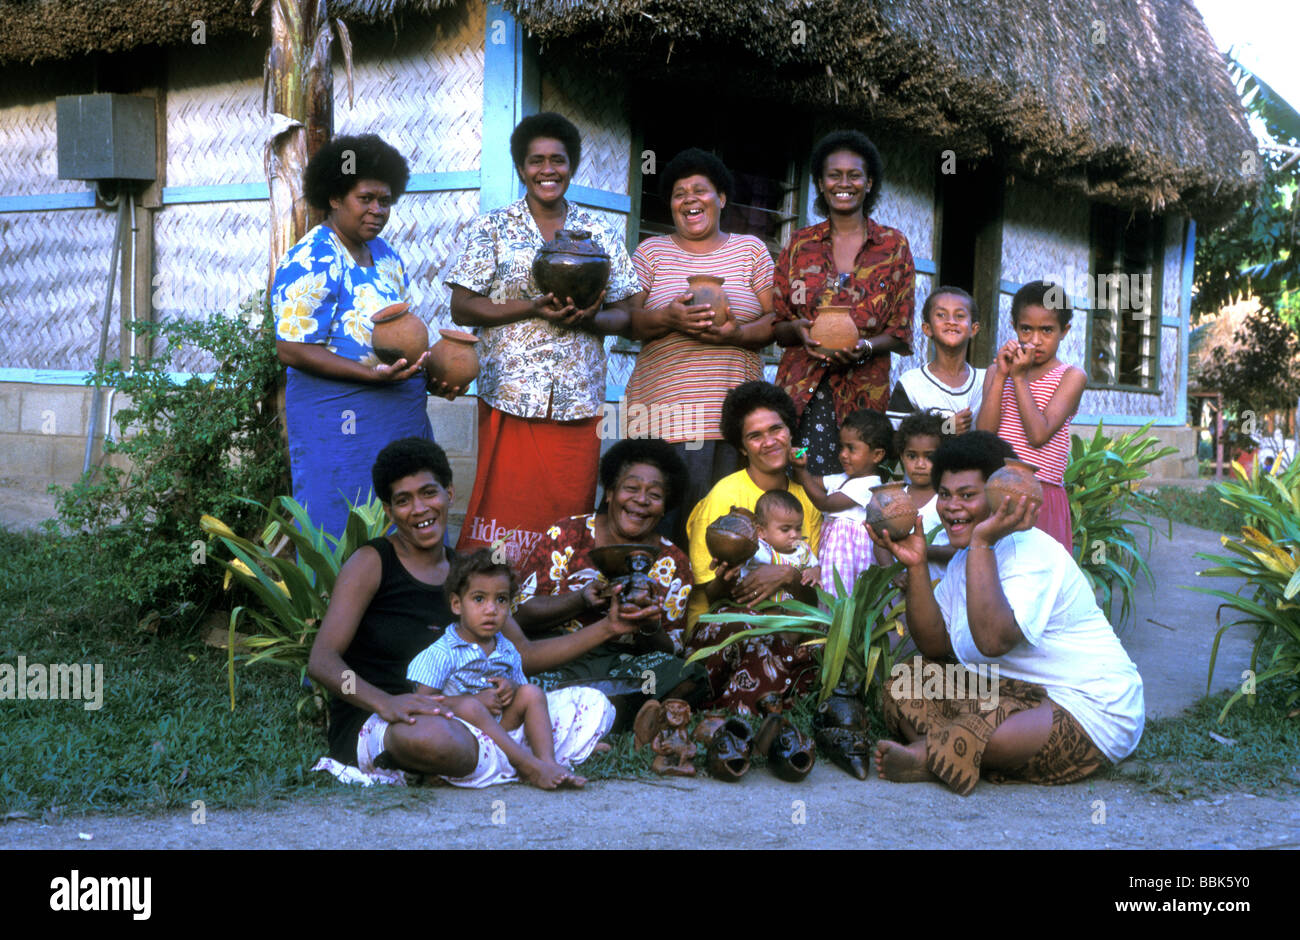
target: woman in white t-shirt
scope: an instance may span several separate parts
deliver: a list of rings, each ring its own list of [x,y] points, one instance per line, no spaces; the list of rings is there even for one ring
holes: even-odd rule
[[[973,789],[981,774],[1047,784],[1073,782],[1133,753],[1141,736],[1145,717],[1142,679],[1098,606],[1086,579],[1064,547],[1033,526],[1039,506],[1023,497],[1008,500],[991,513],[983,483],[1002,464],[1000,441],[989,432],[973,432],[943,441],[933,460],[940,518],[956,552],[937,590],[931,587],[922,527],[897,543],[883,533],[880,542],[907,566],[907,625],[921,655],[895,666],[884,702],[887,729],[901,741],[881,740],[876,753],[879,776],[896,781],[940,780],[963,796]]]

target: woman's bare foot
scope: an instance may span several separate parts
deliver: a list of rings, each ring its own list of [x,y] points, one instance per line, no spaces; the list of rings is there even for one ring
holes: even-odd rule
[[[924,739],[906,745],[893,741],[882,739],[878,743],[875,755],[879,778],[896,782],[923,782],[937,779],[926,767],[926,747]]]
[[[608,753],[613,747],[608,742],[600,741],[593,747],[592,754]]]
[[[549,790],[562,786],[581,788],[586,784],[586,778],[577,775],[559,763],[552,761],[544,761],[535,758],[531,761],[517,768],[520,776],[536,787]]]

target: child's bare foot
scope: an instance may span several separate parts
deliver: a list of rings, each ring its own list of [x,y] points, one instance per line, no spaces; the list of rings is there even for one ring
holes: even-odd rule
[[[580,788],[585,785],[587,779],[576,775],[569,769],[554,761],[544,761],[536,758],[518,768],[519,775],[536,787],[549,790],[562,786]]]
[[[924,740],[919,740],[909,745],[904,745],[898,742],[882,739],[878,743],[875,755],[879,778],[896,782],[922,782],[936,779],[926,766],[926,746]]]

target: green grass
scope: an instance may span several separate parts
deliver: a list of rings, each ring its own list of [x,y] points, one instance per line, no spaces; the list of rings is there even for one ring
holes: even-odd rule
[[[1154,489],[1152,495],[1161,502],[1174,520],[1196,527],[1226,534],[1241,535],[1241,514],[1225,503],[1209,488],[1198,489],[1175,486],[1162,486]]]
[[[1280,684],[1261,686],[1256,707],[1238,704],[1220,725],[1217,718],[1231,692],[1224,692],[1204,698],[1179,717],[1149,720],[1135,756],[1107,773],[1112,778],[1129,778],[1157,793],[1173,799],[1196,797],[1227,791],[1244,791],[1291,796],[1300,791],[1300,715],[1289,717],[1296,709],[1285,702],[1289,689]],[[1212,733],[1235,743],[1225,744],[1211,737]]]

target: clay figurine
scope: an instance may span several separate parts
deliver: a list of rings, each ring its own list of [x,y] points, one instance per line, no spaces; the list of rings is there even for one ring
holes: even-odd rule
[[[710,775],[720,780],[735,782],[749,771],[753,750],[753,734],[748,724],[738,718],[732,717],[724,720],[709,740],[707,753],[708,759],[707,764]]]
[[[686,730],[691,714],[690,706],[681,699],[669,699],[662,702],[651,700],[643,705],[634,722],[634,744],[642,749],[648,742],[656,755],[650,768],[658,775],[695,776],[696,770],[692,761],[697,752],[697,747],[690,739]]]
[[[837,765],[860,780],[868,778],[870,748],[867,713],[856,691],[845,686],[835,688],[827,700],[819,705],[813,717],[814,734],[817,745]]]
[[[804,779],[811,770],[815,761],[815,748],[812,742],[781,713],[781,701],[779,696],[772,694],[759,699],[758,706],[767,714],[754,740],[754,752],[766,757],[769,769],[778,777],[789,782],[798,782]]]

